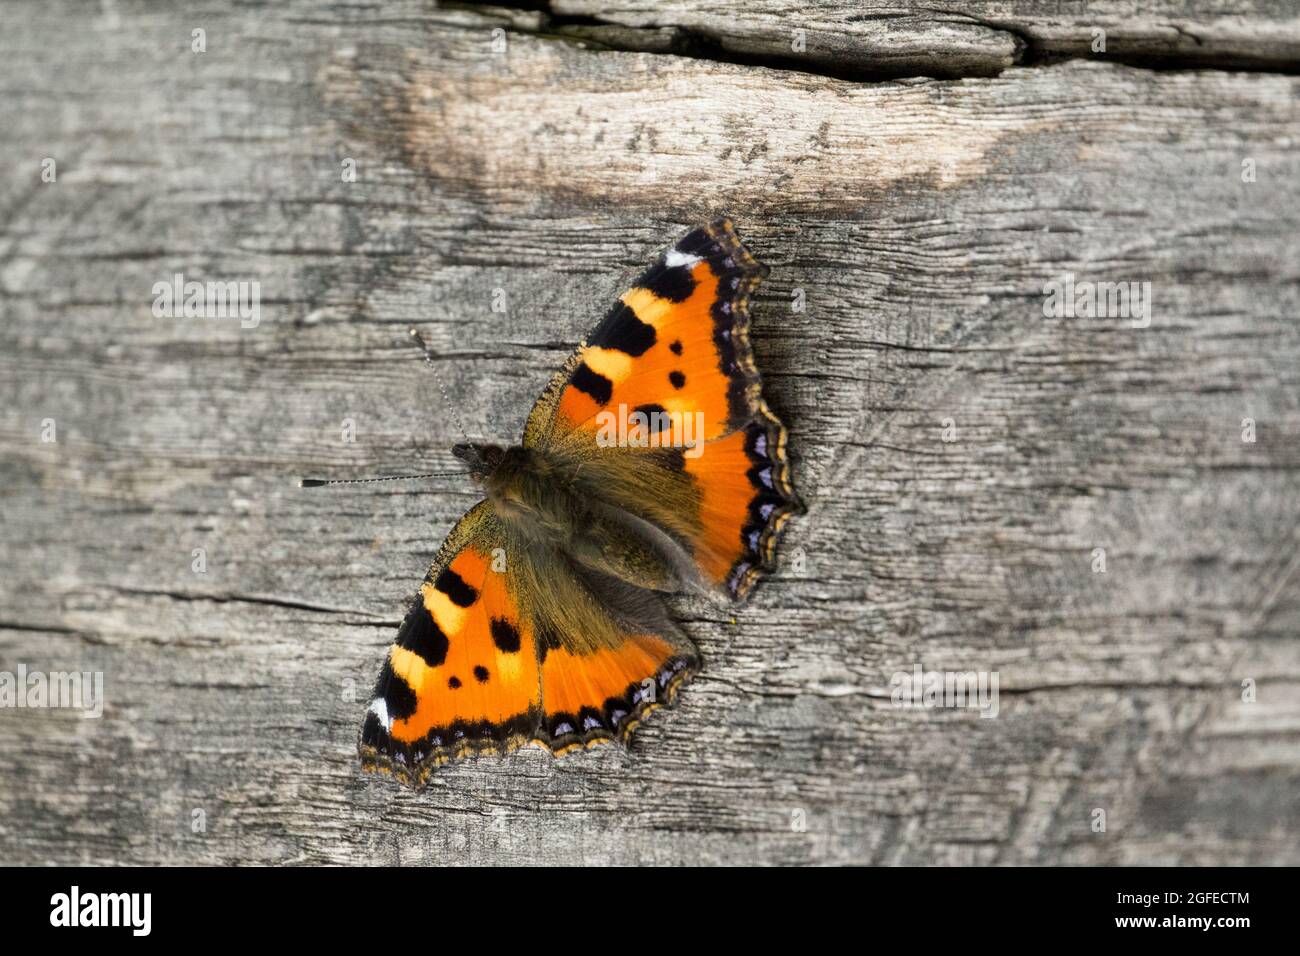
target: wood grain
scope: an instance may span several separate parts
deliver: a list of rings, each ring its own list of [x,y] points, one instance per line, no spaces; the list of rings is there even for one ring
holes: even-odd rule
[[[867,76],[963,76],[998,73],[1010,66],[1084,57],[1113,62],[1140,62],[1148,65],[1262,69],[1294,72],[1300,60],[1300,19],[1293,4],[1280,0],[1241,3],[1212,0],[1159,0],[1153,3],[1128,0],[1054,4],[1025,0],[990,0],[936,5],[908,0],[814,0],[795,4],[784,0],[756,0],[740,7],[722,0],[553,0],[542,20],[558,33],[587,31],[592,38],[627,47],[642,42],[673,46],[682,53],[780,60],[793,69]]]
[[[200,15],[118,1],[88,20],[81,4],[22,2],[0,37],[5,176],[0,179],[0,668],[103,671],[104,718],[0,708],[0,852],[14,863],[1299,863],[1300,373],[1300,79],[1281,72],[1171,71],[1092,61],[1006,66],[997,76],[857,82],[757,64],[584,46],[547,28],[537,11],[434,8],[426,3],[211,5]],[[556,762],[538,751],[451,766],[418,795],[358,773],[354,742],[366,692],[406,602],[446,530],[476,498],[467,483],[299,491],[300,474],[346,477],[448,467],[459,432],[510,441],[548,375],[642,265],[693,221],[727,213],[773,273],[755,302],[755,345],[769,400],[791,428],[797,480],[811,511],[791,524],[783,567],[744,607],[677,604],[706,661],[677,704],[640,728],[629,750],[597,749]],[[890,676],[914,666],[999,673],[999,716],[893,706]],[[261,322],[154,317],[151,287],[180,271],[190,279],[259,281]],[[1081,281],[1150,282],[1152,321],[1044,317],[1044,285],[1068,272]],[[435,377],[405,334],[414,323],[440,357]],[[1265,32],[1280,16],[1258,6],[1241,26]],[[190,52],[192,29],[206,30],[207,52]],[[57,160],[57,182],[40,180],[45,157]]]

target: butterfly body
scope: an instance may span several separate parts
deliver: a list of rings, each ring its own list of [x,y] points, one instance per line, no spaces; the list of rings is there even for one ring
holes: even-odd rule
[[[685,549],[653,524],[621,509],[617,504],[603,500],[602,488],[618,481],[618,470],[607,467],[584,477],[582,458],[559,458],[521,446],[458,446],[452,451],[471,465],[473,478],[483,487],[487,502],[516,549],[530,551],[535,563],[545,557],[548,564],[565,557],[584,570],[610,575],[632,586],[667,592],[699,583]],[[668,514],[695,515],[699,501],[689,482],[667,480],[654,510]],[[624,468],[644,467],[630,458],[622,463]]]
[[[503,449],[498,446],[457,445],[452,451],[471,465],[471,475],[483,488],[488,501],[499,518],[515,526],[518,533],[541,537],[551,536],[573,526],[582,511],[582,502],[576,497],[572,473],[551,462],[545,454],[522,446],[514,446]]]
[[[799,510],[785,454],[785,429],[766,405],[748,341],[748,297],[764,271],[724,220],[691,232],[648,269],[551,381],[531,413],[519,446],[458,444],[454,449],[485,493],[445,541],[386,658],[360,735],[363,766],[421,786],[435,765],[470,753],[506,751],[531,742],[558,754],[604,741],[624,741],[645,714],[670,700],[699,663],[694,646],[672,621],[660,594],[696,586],[742,600],[761,574],[773,569],[777,538],[786,519]]]

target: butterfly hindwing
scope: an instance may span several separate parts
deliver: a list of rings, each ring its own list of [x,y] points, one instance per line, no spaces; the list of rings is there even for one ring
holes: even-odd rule
[[[776,544],[785,521],[802,507],[794,490],[786,452],[787,430],[765,402],[749,338],[749,298],[768,270],[755,259],[725,219],[691,231],[641,275],[552,381],[530,415],[524,442],[554,455],[579,460],[595,495],[661,528],[690,554],[702,578],[737,599],[745,597],[761,574],[774,569]]]
[[[547,650],[541,664],[544,717],[538,736],[556,756],[603,740],[625,741],[644,715],[660,705],[671,703],[681,683],[691,675],[698,661],[694,654],[661,635],[650,633],[628,633],[620,645],[575,655],[561,642]]]
[[[707,444],[698,458],[684,460],[684,469],[696,482],[701,494],[698,523],[690,530],[691,551],[706,580],[722,586],[733,598],[743,599],[762,575],[776,569],[776,548],[783,527],[790,516],[803,510],[794,490],[785,448],[786,429],[765,407],[741,429]]]
[[[537,636],[542,688],[543,719],[538,734],[539,742],[557,754],[607,740],[624,741],[647,712],[672,701],[681,683],[691,675],[699,662],[693,645],[673,623],[661,598],[652,592],[591,569],[575,566],[557,552],[543,557],[531,572],[552,584],[550,591],[536,594],[529,620]]]

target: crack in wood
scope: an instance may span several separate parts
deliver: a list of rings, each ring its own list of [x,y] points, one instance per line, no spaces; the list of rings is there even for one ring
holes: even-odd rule
[[[953,56],[948,63],[940,52],[924,61],[931,65],[919,67],[917,58],[901,58],[893,64],[887,57],[836,51],[784,55],[776,53],[770,42],[761,50],[743,50],[722,24],[712,28],[653,20],[629,25],[593,7],[591,13],[566,13],[549,0],[447,0],[442,8],[482,12],[511,11],[535,14],[532,22],[514,18],[509,27],[513,32],[580,44],[603,51],[661,54],[864,83],[876,83],[910,79],[957,79],[995,76],[1010,68],[1042,68],[1081,58],[1154,71],[1200,69],[1300,74],[1300,61],[1293,56],[1251,55],[1208,47],[1202,35],[1179,23],[1166,23],[1167,29],[1194,42],[1195,50],[1161,48],[1157,42],[1124,42],[1124,31],[1116,31],[1119,47],[1108,52],[1092,52],[1078,39],[1056,39],[1051,33],[1008,18],[994,18],[938,7],[917,7],[911,12],[937,15],[941,22],[971,24],[1008,39],[1008,49],[1001,58]],[[844,17],[846,23],[879,22],[887,26],[902,19],[906,11]]]

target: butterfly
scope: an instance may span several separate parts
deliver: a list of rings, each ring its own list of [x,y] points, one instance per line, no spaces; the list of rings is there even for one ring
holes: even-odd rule
[[[768,269],[757,261],[726,219],[690,231],[640,276],[546,386],[527,419],[521,443],[510,447],[464,443],[452,449],[484,491],[484,498],[462,517],[440,548],[385,658],[360,731],[359,749],[362,767],[422,787],[436,766],[475,753],[504,753],[532,743],[558,755],[604,742],[624,742],[647,713],[671,701],[700,664],[695,646],[670,618],[662,595],[694,586],[742,601],[763,573],[774,570],[777,541],[788,518],[803,509],[792,484],[785,427],[764,401],[749,339],[749,300]]]

